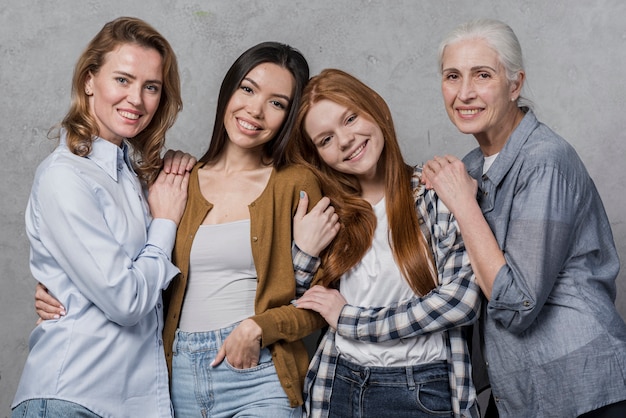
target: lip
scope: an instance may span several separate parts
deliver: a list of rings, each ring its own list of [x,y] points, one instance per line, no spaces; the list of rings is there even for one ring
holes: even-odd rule
[[[117,111],[119,115],[127,121],[132,122],[136,122],[142,117],[142,113],[137,111],[126,109],[118,109]]]
[[[476,116],[481,114],[485,109],[483,107],[471,106],[456,106],[454,109],[456,114],[461,118],[466,119],[470,119],[476,117]]]
[[[239,128],[240,129],[246,132],[251,132],[256,133],[262,130],[262,128],[259,124],[251,122],[248,120],[241,118],[235,117],[235,119],[236,123]]]
[[[368,145],[369,140],[370,139],[366,140],[357,147],[352,150],[351,151],[344,159],[344,161],[352,161],[360,159]]]

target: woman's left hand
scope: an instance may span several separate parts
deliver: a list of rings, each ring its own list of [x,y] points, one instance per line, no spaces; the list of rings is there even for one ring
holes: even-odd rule
[[[262,331],[258,324],[252,319],[246,319],[237,326],[225,340],[216,357],[211,365],[216,368],[226,357],[229,364],[238,369],[246,369],[258,366],[260,355]]]
[[[330,289],[319,285],[318,284],[305,292],[303,296],[298,299],[294,304],[299,308],[314,310],[319,313],[333,329],[337,329],[338,320],[343,308],[347,303],[346,299],[341,294],[337,289]]]
[[[168,174],[172,173],[177,174],[183,174],[186,172],[190,172],[197,161],[192,155],[179,150],[176,151],[172,150],[168,150],[165,154],[163,158],[163,170]]]

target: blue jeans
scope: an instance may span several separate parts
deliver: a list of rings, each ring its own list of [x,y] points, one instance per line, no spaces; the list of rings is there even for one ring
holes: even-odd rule
[[[72,402],[55,399],[32,399],[20,403],[12,411],[11,418],[57,418],[61,417],[84,418],[101,418],[101,417],[82,406]]]
[[[385,416],[397,418],[436,417],[452,416],[451,395],[447,363],[439,362],[422,365],[402,367],[369,367],[357,365],[339,357],[330,400],[330,417],[353,418],[385,417]]]
[[[173,356],[171,396],[176,418],[197,417],[241,417],[246,416],[274,418],[301,417],[301,407],[291,408],[289,400],[281,385],[273,363],[270,350],[266,348],[261,350],[259,364],[255,367],[248,369],[237,369],[231,366],[226,359],[216,367],[210,366],[225,339],[236,326],[235,325],[216,331],[193,333],[188,333],[178,330],[173,345]]]

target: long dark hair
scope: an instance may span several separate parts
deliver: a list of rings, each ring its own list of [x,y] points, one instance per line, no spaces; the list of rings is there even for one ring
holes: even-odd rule
[[[239,87],[242,81],[249,72],[257,66],[264,63],[273,63],[286,69],[293,75],[295,82],[294,94],[289,106],[285,120],[280,130],[272,140],[263,146],[264,160],[278,169],[286,164],[285,152],[295,121],[301,98],[302,91],[309,78],[309,66],[303,55],[297,50],[288,45],[276,42],[263,42],[248,49],[235,61],[226,74],[221,86],[218,98],[214,127],[208,151],[199,159],[205,163],[215,161],[221,154],[228,139],[227,133],[223,122],[227,106],[234,93]]]

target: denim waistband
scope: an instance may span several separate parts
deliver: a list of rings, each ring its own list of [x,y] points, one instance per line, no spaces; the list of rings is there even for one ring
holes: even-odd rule
[[[179,329],[176,332],[173,346],[174,352],[188,352],[211,351],[216,351],[220,349],[224,341],[239,324],[238,322],[227,327],[216,330],[201,332],[186,332]]]
[[[417,384],[423,383],[444,378],[448,380],[448,365],[446,361],[439,361],[423,364],[394,367],[387,367],[365,366],[353,363],[340,356],[337,361],[337,366],[336,373],[349,377],[362,384],[370,382],[385,383],[383,382],[396,383],[406,383],[409,387],[413,387]]]

